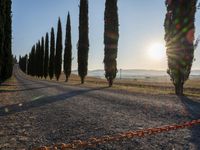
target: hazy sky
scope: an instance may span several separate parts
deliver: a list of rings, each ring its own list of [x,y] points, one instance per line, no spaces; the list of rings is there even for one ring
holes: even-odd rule
[[[164,3],[164,0],[118,0],[119,23],[120,23],[119,29],[120,33],[118,55],[118,68],[129,69],[147,69],[166,70],[167,66],[166,55],[161,59],[155,59],[156,55],[160,56],[163,54],[157,54],[160,52],[151,52],[154,51],[159,51],[165,55],[165,51],[161,49],[164,44],[164,29],[163,24],[165,16],[166,10]],[[55,31],[57,31],[57,22],[59,15],[61,19],[63,31],[63,44],[64,41],[66,21],[68,10],[71,15],[72,34],[73,54],[74,59],[73,62],[73,69],[77,69],[77,50],[76,46],[78,39],[79,0],[13,0],[13,53],[18,56],[23,55],[30,52],[32,45],[36,43],[46,32],[50,32],[51,27],[54,27]],[[89,0],[89,38],[90,42],[89,59],[89,70],[98,69],[103,69],[104,47],[103,41],[104,23],[104,18],[105,0]],[[195,52],[195,56],[196,60],[193,65],[193,69],[200,69],[200,45]],[[200,10],[197,11],[196,18],[196,35],[200,34]]]

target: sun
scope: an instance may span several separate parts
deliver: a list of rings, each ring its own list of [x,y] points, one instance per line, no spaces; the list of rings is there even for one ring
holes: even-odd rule
[[[165,44],[159,43],[154,43],[150,45],[148,49],[148,55],[151,59],[156,60],[161,60],[165,57],[166,53],[165,51],[166,49],[164,45]]]

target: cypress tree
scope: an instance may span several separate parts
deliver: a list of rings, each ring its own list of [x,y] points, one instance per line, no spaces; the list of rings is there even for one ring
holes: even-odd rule
[[[27,73],[29,75],[31,75],[32,67],[31,69],[32,61],[32,52],[31,54],[32,50],[31,48],[31,51],[29,53],[28,60]]]
[[[194,36],[195,24],[194,26],[196,8],[197,0],[178,0],[174,1],[166,1],[166,4],[167,12],[164,25],[165,29],[165,38],[167,50],[168,64],[168,68],[167,72],[170,76],[171,80],[173,83],[175,87],[175,93],[178,95],[183,95],[183,86],[185,82],[188,78],[191,70],[194,54]]]
[[[28,69],[27,71],[28,67],[28,57],[27,53],[24,57],[24,63],[23,61],[24,67],[24,72],[27,74]]]
[[[36,75],[35,74],[35,62],[36,64],[35,59],[35,45],[34,45],[31,50],[28,62],[28,69],[29,67],[28,71],[29,69],[29,74],[32,76]]]
[[[19,55],[19,67],[21,70],[21,55]]]
[[[44,75],[44,37],[42,37],[41,40],[40,52],[39,59],[40,57],[39,63],[40,61],[40,68],[39,66],[40,71],[39,72],[39,76],[42,78]]]
[[[56,45],[56,49],[55,64],[55,75],[58,82],[61,73],[62,59],[62,28],[60,19],[59,17],[58,22],[57,34]]]
[[[45,52],[44,65],[44,74],[45,80],[47,78],[48,74],[48,69],[49,65],[48,67],[49,61],[49,38],[48,33],[46,33],[45,42]]]
[[[3,15],[1,22],[3,25],[3,45],[1,43],[1,47],[3,46],[3,51],[0,53],[3,53],[2,60],[1,75],[2,79],[5,80],[11,77],[12,75],[13,62],[12,49],[12,26],[11,9],[12,1],[10,0],[2,0],[2,4],[3,4],[2,8],[4,8],[1,10],[5,12],[1,14]]]
[[[30,75],[31,73],[31,53],[29,53],[29,55],[27,65],[27,74]]]
[[[19,67],[21,70],[20,66],[21,60],[21,55],[19,55]]]
[[[104,22],[105,20],[104,31],[104,46],[105,44],[104,53],[104,64],[105,76],[109,84],[109,86],[112,86],[113,82],[113,81],[116,77],[117,69],[117,63],[116,58],[117,60],[118,43],[119,35],[119,31],[118,27],[119,27],[118,19],[118,15],[117,0],[106,0],[105,7]]]
[[[88,60],[89,44],[89,40],[88,33],[89,35],[88,22],[88,0],[80,0],[79,24],[79,33],[78,50],[78,73],[81,79],[81,82],[83,85],[85,77],[87,75],[88,67]]]
[[[71,73],[72,56],[72,50],[71,35],[71,30],[70,15],[68,11],[67,21],[66,30],[65,46],[64,59],[64,72],[66,76],[66,82],[67,82],[69,77]]]
[[[32,75],[32,62],[33,64],[32,60],[32,56],[33,46],[30,53],[29,52],[28,62],[27,69],[27,73],[28,75]]]
[[[20,55],[19,63],[20,69],[25,73],[27,73],[27,55],[26,55],[22,57]]]
[[[32,60],[31,69],[32,67],[31,71],[32,69],[31,74],[33,76],[37,75],[36,74],[36,53],[35,44],[32,48],[31,54]]]
[[[17,61],[16,54],[13,58],[13,63],[15,63],[16,65]]]
[[[5,11],[4,13],[5,7],[5,2],[4,4],[5,0],[1,0],[0,3],[0,82],[2,80],[1,71],[1,70],[3,63],[3,48],[4,46],[3,47],[4,41],[4,25]]]
[[[49,68],[49,75],[50,79],[52,79],[54,75],[54,74],[55,70],[54,72],[55,68],[54,70],[55,66],[55,62],[54,64],[55,58],[55,39],[54,32],[54,28],[51,29],[51,33],[50,48],[50,53]]]
[[[39,77],[40,75],[40,66],[41,68],[40,59],[40,41],[38,41],[36,45],[36,76]]]

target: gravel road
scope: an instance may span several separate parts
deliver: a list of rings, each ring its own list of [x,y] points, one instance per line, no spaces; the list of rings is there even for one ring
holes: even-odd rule
[[[27,76],[22,73],[16,68],[13,70],[17,80],[17,89],[12,91],[3,91],[10,94],[12,98],[9,100],[9,104],[1,103],[3,99],[0,92],[0,149],[3,150],[33,149],[39,146],[48,145],[55,143],[66,143],[79,139],[84,140],[93,137],[98,137],[104,135],[110,135],[126,131],[135,130],[152,127],[157,127],[164,125],[178,123],[182,123],[200,118],[200,98],[196,98],[178,97],[174,95],[163,95],[132,93],[122,90],[118,90],[101,86],[89,88],[81,85],[76,85],[72,86],[59,82],[39,80]],[[189,129],[184,129],[163,133],[142,138],[137,138],[100,145],[95,148],[85,148],[89,150],[97,149],[108,150],[131,150],[135,149],[144,150],[174,150],[200,150],[200,125]]]

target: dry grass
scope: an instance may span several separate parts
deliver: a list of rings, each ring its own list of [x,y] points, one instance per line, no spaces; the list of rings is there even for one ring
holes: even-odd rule
[[[16,84],[17,82],[15,77],[13,75],[12,77],[8,79],[3,83],[2,84],[1,86],[0,84],[0,92],[3,91],[7,90],[5,91],[14,90],[16,89]]]
[[[149,93],[154,94],[174,94],[174,87],[170,80],[165,78],[159,77],[151,77],[153,78],[141,79],[116,79],[114,82],[114,86],[111,88],[114,89],[123,90],[131,92],[149,94]],[[72,74],[69,79],[68,82],[65,82],[65,75],[62,73],[60,77],[59,81],[61,84],[74,85],[78,86],[77,85],[85,87],[103,87],[108,86],[106,79],[97,78],[93,77],[86,77],[84,86],[80,84],[80,78],[76,75]],[[200,97],[200,78],[192,78],[194,79],[190,79],[186,82],[184,92],[186,96],[199,97]],[[50,82],[57,82],[55,78]],[[51,80],[48,77],[47,80]],[[44,80],[46,79],[41,79]]]
[[[17,92],[19,89],[18,83],[15,77],[13,75],[11,78],[7,80],[3,83],[0,86],[0,106],[8,105],[17,103],[19,99],[19,95],[21,95]]]

